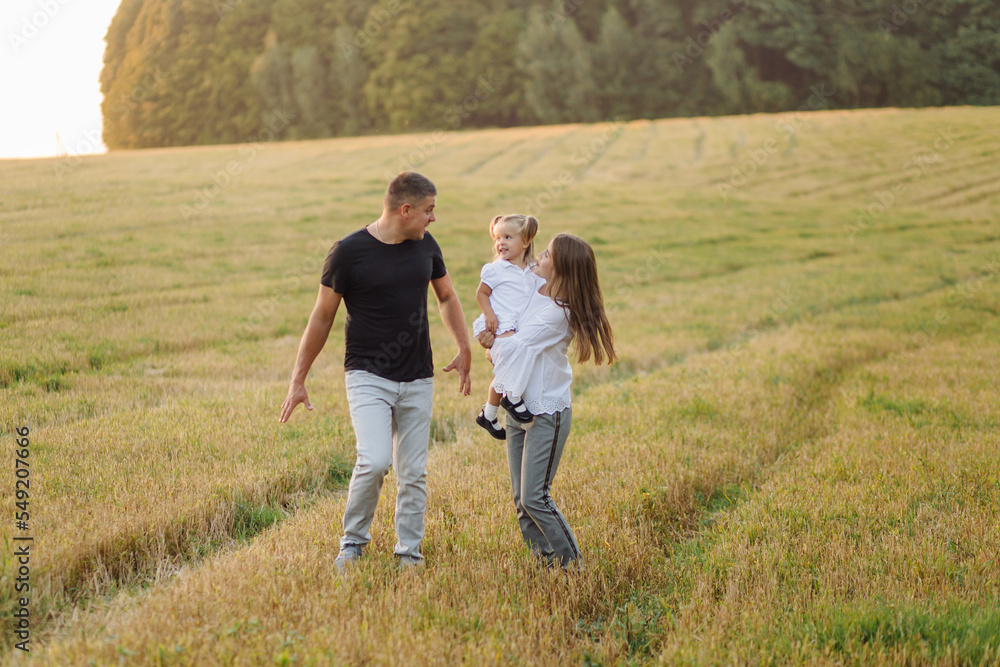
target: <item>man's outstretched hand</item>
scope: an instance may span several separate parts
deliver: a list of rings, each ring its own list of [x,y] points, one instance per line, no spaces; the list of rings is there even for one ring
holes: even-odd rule
[[[458,369],[460,378],[460,393],[467,396],[471,394],[471,380],[470,376],[471,360],[471,350],[467,349],[459,352],[450,364],[443,369],[446,373]]]
[[[288,394],[282,405],[279,422],[283,423],[287,422],[293,411],[300,403],[304,403],[308,410],[314,410],[311,404],[306,390],[303,383],[290,385]]]

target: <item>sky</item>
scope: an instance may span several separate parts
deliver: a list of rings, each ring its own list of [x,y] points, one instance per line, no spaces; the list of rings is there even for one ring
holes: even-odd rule
[[[100,138],[101,123],[99,78],[105,45],[103,37],[121,0],[2,0],[0,9],[0,158],[53,156],[63,154],[86,154],[107,152]]]

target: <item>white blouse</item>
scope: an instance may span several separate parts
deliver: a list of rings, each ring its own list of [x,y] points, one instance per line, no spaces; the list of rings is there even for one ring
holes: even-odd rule
[[[522,397],[528,410],[533,414],[553,414],[571,406],[571,387],[573,375],[568,356],[568,348],[572,338],[569,325],[568,311],[552,299],[533,290],[520,316],[520,327],[514,335],[496,339],[492,347],[491,354],[494,364],[494,389],[500,393],[507,393],[509,398]]]
[[[519,317],[530,295],[537,287],[538,278],[532,271],[533,264],[522,269],[508,260],[498,259],[483,266],[481,272],[481,282],[491,288],[490,304],[499,321],[499,325],[496,334],[517,330]],[[485,330],[485,316],[481,314],[473,323],[473,332],[476,337]]]

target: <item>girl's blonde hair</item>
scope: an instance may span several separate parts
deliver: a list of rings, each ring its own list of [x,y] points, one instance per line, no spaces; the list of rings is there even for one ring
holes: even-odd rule
[[[535,217],[521,214],[502,214],[493,218],[489,226],[490,237],[495,239],[494,232],[495,227],[500,224],[508,224],[514,227],[514,232],[520,236],[525,246],[525,262],[529,265],[537,263],[534,252],[534,238],[538,230],[538,222]],[[494,256],[497,257],[494,243]]]
[[[613,333],[606,315],[599,282],[595,255],[590,245],[583,239],[575,235],[563,233],[553,237],[551,247],[552,274],[548,283],[549,295],[568,310],[570,329],[575,342],[578,360],[585,363],[592,355],[596,364],[600,364],[606,359],[609,364],[618,359],[613,346]]]

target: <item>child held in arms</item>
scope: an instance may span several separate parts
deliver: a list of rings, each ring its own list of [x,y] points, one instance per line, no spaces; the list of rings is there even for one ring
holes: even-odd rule
[[[537,218],[520,214],[497,215],[491,222],[489,228],[494,247],[495,260],[483,266],[476,298],[483,314],[473,322],[473,333],[477,336],[484,331],[490,331],[499,339],[511,336],[518,328],[518,316],[530,296],[544,281],[531,270],[536,265],[533,240],[538,230]],[[495,391],[491,383],[486,403],[475,421],[497,439],[506,440],[506,431],[497,421],[498,409],[502,404],[512,418],[521,423],[531,422],[532,418],[520,398],[513,403]]]

